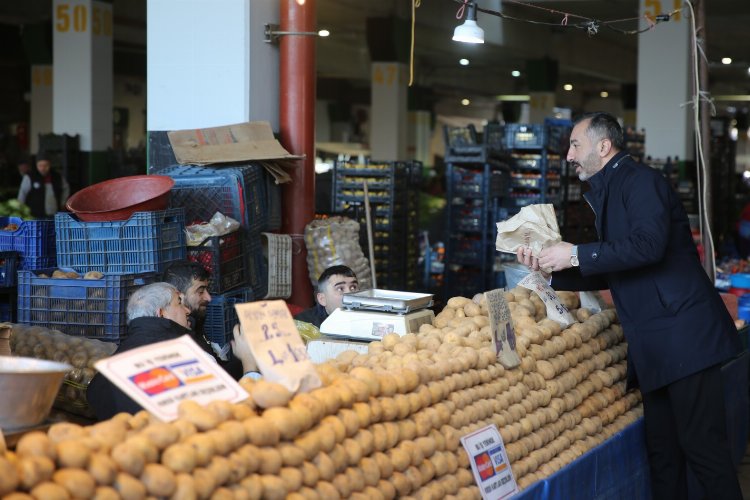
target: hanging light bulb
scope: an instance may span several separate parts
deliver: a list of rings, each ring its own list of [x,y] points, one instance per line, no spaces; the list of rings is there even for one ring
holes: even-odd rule
[[[465,5],[467,6],[466,17],[464,23],[456,27],[452,39],[455,41],[467,43],[484,43],[484,30],[476,24],[476,4],[473,2],[469,2]]]

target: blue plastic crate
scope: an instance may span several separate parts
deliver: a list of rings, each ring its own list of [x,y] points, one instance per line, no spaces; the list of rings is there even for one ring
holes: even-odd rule
[[[12,224],[18,225],[16,230],[0,230],[0,251],[17,251],[20,258],[18,269],[29,270],[56,266],[55,249],[55,226],[53,220],[34,220],[28,221],[15,217],[0,217],[0,228],[5,228]]]
[[[126,336],[127,325],[126,310],[128,300],[135,290],[156,280],[156,273],[122,274],[109,274],[100,279],[82,279],[41,277],[40,274],[51,276],[54,269],[18,272],[18,322],[46,327],[59,330],[70,335],[117,342]]]
[[[188,246],[187,251],[188,260],[199,263],[210,273],[209,290],[210,294],[219,294],[248,284],[248,264],[245,257],[246,248],[243,244],[244,232],[240,229],[226,235],[209,237],[200,246]]]
[[[247,287],[219,295],[212,295],[212,299],[207,307],[204,328],[204,332],[206,339],[222,346],[231,340],[233,327],[239,322],[236,311],[234,307],[235,304],[253,301],[254,295],[251,288]]]
[[[13,313],[13,309],[10,303],[6,302],[0,302],[0,322],[14,322]]]
[[[217,211],[236,220],[244,227],[259,232],[268,224],[268,210],[266,204],[264,171],[262,166],[251,164],[242,166],[222,167],[196,166],[173,166],[158,171],[159,175],[167,175],[176,180],[170,195],[170,207],[184,207],[187,223],[208,222]]]
[[[505,124],[506,147],[511,150],[526,149],[541,149],[545,147],[547,142],[547,135],[545,126],[540,124],[536,125],[514,124]]]
[[[16,283],[16,276],[18,260],[18,253],[14,251],[6,251],[4,252],[0,252],[0,288],[13,287]]]
[[[146,212],[136,212],[127,221],[89,222],[81,222],[68,213],[56,213],[54,224],[57,235],[58,266],[62,267],[73,268],[84,273],[90,271],[98,271],[104,273],[121,273],[162,272],[169,263],[185,259],[186,255],[185,238],[185,215],[181,208],[162,211]]]

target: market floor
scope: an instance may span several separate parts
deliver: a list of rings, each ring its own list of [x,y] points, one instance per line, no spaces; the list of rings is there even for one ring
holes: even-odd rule
[[[738,476],[744,500],[750,500],[750,442],[749,442],[745,452],[745,454],[739,466],[738,471]]]

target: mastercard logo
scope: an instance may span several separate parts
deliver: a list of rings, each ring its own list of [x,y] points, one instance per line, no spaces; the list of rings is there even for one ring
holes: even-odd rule
[[[493,476],[495,472],[493,465],[488,453],[483,453],[474,457],[478,473],[481,479],[485,480]]]
[[[140,389],[150,396],[156,395],[178,387],[183,384],[172,372],[165,368],[159,367],[135,375],[130,377],[132,382]]]

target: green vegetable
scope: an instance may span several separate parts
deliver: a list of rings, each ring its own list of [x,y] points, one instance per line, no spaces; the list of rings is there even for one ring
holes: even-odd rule
[[[4,202],[0,202],[0,216],[5,217],[18,217],[27,220],[33,219],[30,208],[16,199],[12,199]]]

